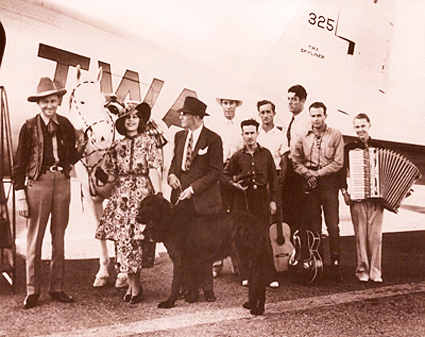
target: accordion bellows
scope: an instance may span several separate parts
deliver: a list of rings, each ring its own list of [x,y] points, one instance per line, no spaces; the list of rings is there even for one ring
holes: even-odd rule
[[[349,155],[350,185],[350,191],[351,199],[358,200],[373,198],[381,199],[385,208],[392,212],[397,213],[402,202],[410,190],[415,181],[421,178],[421,174],[418,168],[408,159],[402,155],[388,149],[374,148],[350,150]]]

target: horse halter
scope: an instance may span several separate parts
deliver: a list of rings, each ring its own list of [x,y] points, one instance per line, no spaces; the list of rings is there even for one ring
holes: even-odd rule
[[[110,120],[102,119],[94,122],[90,124],[84,116],[75,97],[75,93],[76,89],[84,84],[97,84],[93,81],[84,81],[77,84],[73,90],[70,96],[69,104],[69,108],[70,112],[74,102],[75,109],[82,120],[84,124],[85,128],[83,132],[87,137],[89,132],[93,132],[93,127],[101,123],[105,123],[111,126],[110,130],[112,139],[116,138],[113,136],[115,135],[114,122],[112,118],[109,114],[109,109],[105,109],[106,113]],[[96,140],[89,136],[89,139],[94,148],[93,152],[102,151],[96,144]],[[87,156],[92,153],[85,155]]]

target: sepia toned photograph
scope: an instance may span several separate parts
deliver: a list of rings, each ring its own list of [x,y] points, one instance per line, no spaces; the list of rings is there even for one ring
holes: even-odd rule
[[[425,2],[418,0],[71,0],[1,0],[0,5],[0,176],[0,337],[124,336],[289,337],[425,337],[425,50]]]

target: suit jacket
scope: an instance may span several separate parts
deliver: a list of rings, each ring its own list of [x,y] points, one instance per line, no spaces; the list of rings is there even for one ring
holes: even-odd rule
[[[223,150],[222,141],[219,135],[208,129],[204,126],[200,134],[199,138],[192,154],[192,158],[189,171],[185,172],[182,169],[183,153],[188,130],[183,130],[176,133],[174,143],[174,154],[169,171],[169,175],[174,174],[179,178],[183,190],[192,185],[194,193],[191,199],[196,212],[205,214],[218,212],[221,208],[221,199],[219,187],[219,183],[223,170]],[[171,194],[171,202],[176,203],[178,196],[177,190],[173,190]]]

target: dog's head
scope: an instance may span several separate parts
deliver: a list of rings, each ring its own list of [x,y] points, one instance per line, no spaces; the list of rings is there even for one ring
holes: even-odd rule
[[[165,219],[169,212],[174,206],[162,196],[164,195],[160,192],[155,195],[149,196],[142,200],[136,220],[141,223],[147,224],[150,222],[159,222]]]

